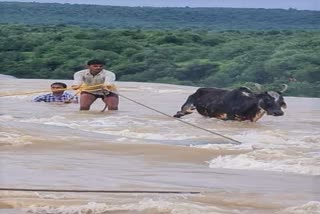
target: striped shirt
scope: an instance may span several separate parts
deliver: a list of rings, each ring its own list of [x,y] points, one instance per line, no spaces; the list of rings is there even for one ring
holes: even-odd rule
[[[67,92],[65,92],[60,96],[56,96],[51,93],[49,94],[41,95],[33,99],[34,102],[63,102],[68,101],[70,100],[71,102],[78,103],[78,97],[71,94]]]

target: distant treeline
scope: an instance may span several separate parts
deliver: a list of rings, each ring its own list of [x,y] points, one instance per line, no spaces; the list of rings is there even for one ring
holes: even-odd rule
[[[215,32],[205,31],[177,30],[121,30],[91,29],[67,26],[38,26],[3,24],[0,28],[0,73],[25,78],[72,79],[74,72],[83,68],[85,63],[88,59],[97,58],[107,60],[107,68],[115,72],[118,80],[127,81],[154,82],[201,86],[224,87],[234,87],[256,83],[262,84],[266,88],[276,88],[284,83],[290,85],[286,95],[320,97],[320,31],[291,31],[287,30],[255,31],[250,32],[234,31]]]
[[[142,7],[128,7],[72,4],[36,3],[0,2],[0,23],[23,24],[39,24],[56,25],[60,24],[94,28],[119,29],[181,29],[214,31],[229,30],[305,30],[320,29],[320,11],[303,11],[292,9],[287,10],[281,9],[247,9],[225,8],[164,8]]]

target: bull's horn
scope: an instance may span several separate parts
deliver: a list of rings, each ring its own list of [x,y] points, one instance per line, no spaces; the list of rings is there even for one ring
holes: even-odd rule
[[[279,92],[283,93],[288,89],[288,85],[286,84],[281,84],[285,87]]]

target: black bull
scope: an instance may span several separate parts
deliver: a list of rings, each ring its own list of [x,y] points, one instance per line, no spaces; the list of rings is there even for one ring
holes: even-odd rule
[[[245,87],[241,87],[233,90],[229,90],[214,88],[200,88],[193,94],[189,96],[186,102],[182,105],[181,110],[173,116],[178,118],[191,113],[195,108],[202,116],[212,117],[224,120],[232,120],[243,121],[248,120],[255,122],[261,118],[265,114],[275,116],[282,116],[284,113],[281,108],[286,108],[286,104],[282,95],[286,88],[281,92],[271,91],[260,93],[254,93],[249,89]]]

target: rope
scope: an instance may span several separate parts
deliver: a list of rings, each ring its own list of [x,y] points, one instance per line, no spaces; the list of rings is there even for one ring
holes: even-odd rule
[[[1,93],[0,97],[13,96],[25,95],[30,94],[42,93],[49,92],[53,92],[69,90],[75,90],[71,87],[67,87],[67,88],[58,89],[46,90],[33,91],[20,93],[2,94]],[[93,88],[98,87],[104,85],[102,84],[96,84],[98,85],[88,86],[82,86],[77,90],[86,90],[90,91],[90,90],[93,91],[98,89],[91,89],[91,88]]]
[[[179,121],[186,124],[194,127],[212,134],[219,136],[228,140],[232,142],[232,144],[239,145],[243,143],[241,142],[226,136],[201,127],[191,123],[185,121],[181,119],[172,117],[172,116],[158,110],[154,108],[153,108],[141,103],[127,97],[123,95],[118,94],[119,96],[131,101],[135,103],[151,110],[163,115]]]
[[[196,191],[169,191],[153,190],[147,191],[149,190],[91,190],[89,189],[85,190],[65,189],[43,189],[25,188],[0,188],[0,191],[15,191],[34,192],[60,192],[65,193],[63,192],[76,193],[135,193],[144,194],[142,193],[152,194],[156,193],[157,194],[200,194],[200,192]]]
[[[37,91],[25,92],[21,93],[5,94],[1,94],[0,97],[13,96],[17,96],[31,94],[41,93],[48,92],[52,92],[61,91],[62,89],[57,89],[53,90],[43,90]],[[72,90],[71,88],[65,88],[65,89],[62,90]]]

